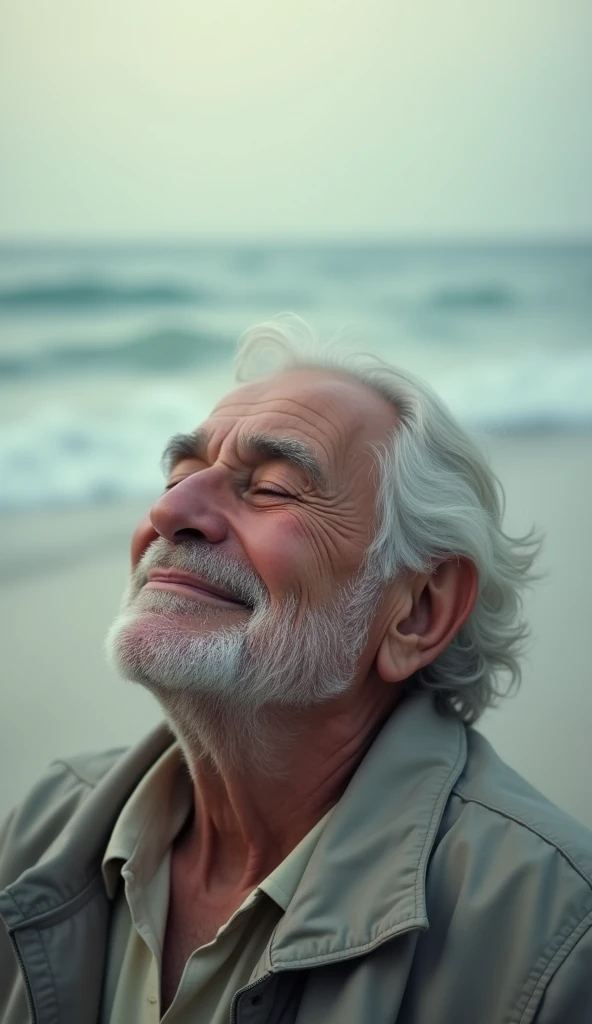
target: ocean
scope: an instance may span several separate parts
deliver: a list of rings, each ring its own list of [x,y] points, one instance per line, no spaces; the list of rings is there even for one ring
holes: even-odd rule
[[[143,245],[5,245],[0,248],[0,513],[154,496],[162,486],[158,457],[169,435],[194,428],[232,384],[232,355],[236,339],[249,326],[290,310],[307,320],[322,340],[335,339],[347,349],[370,351],[421,375],[436,388],[459,419],[477,433],[587,429],[592,426],[592,243],[566,244],[455,244]]]

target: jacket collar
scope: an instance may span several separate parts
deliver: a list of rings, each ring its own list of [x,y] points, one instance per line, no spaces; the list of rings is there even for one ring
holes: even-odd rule
[[[428,694],[417,693],[406,698],[385,723],[351,780],[321,836],[290,905],[277,928],[261,968],[274,971],[294,967],[304,967],[338,958],[356,956],[400,932],[428,928],[425,894],[426,867],[447,800],[466,760],[466,733],[460,721],[438,715]],[[13,897],[7,923],[12,928],[26,927],[42,914],[46,924],[56,911],[63,918],[67,902],[74,908],[82,892],[100,878],[102,858],[120,808],[144,774],[174,738],[163,724],[119,760],[104,777],[41,860],[8,889]]]
[[[136,746],[117,759],[70,818],[53,843],[46,849],[38,862],[27,870],[0,895],[0,909],[5,922],[9,928],[16,929],[36,923],[37,918],[50,925],[55,914],[64,918],[66,906],[75,907],[98,887],[104,891],[101,862],[117,818],[127,799],[150,767],[173,740],[172,734],[163,722]]]
[[[353,957],[404,931],[428,928],[425,887],[427,865],[448,798],[466,762],[466,728],[456,719],[438,714],[428,693],[416,693],[406,698],[390,716],[358,768],[320,838],[290,906],[278,926],[268,952],[266,970],[310,966],[337,958]]]

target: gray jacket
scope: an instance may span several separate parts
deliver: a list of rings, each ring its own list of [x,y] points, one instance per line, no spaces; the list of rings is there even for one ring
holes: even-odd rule
[[[385,724],[357,770],[317,844],[298,889],[255,970],[251,984],[235,995],[231,1015],[236,1024],[508,1024],[592,1024],[592,834],[551,804],[500,761],[480,734],[436,713],[426,694],[406,699]],[[7,821],[0,843],[0,1019],[3,1024],[92,1024],[97,1020],[110,912],[99,864],[117,815],[133,788],[172,738],[164,725],[129,752],[116,751],[57,763]]]

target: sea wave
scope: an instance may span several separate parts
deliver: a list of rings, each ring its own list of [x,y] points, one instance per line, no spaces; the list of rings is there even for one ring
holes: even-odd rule
[[[444,287],[434,291],[427,299],[426,305],[439,311],[462,312],[485,312],[509,309],[514,307],[521,301],[517,290],[505,285],[490,283],[474,284],[457,287]]]
[[[158,458],[167,439],[174,432],[192,429],[207,416],[216,389],[226,391],[232,382],[222,378],[225,371],[213,367],[205,376],[199,375],[199,386],[185,384],[137,386],[131,397],[110,398],[109,407],[47,404],[0,424],[0,511],[5,513],[32,508],[106,502],[155,497],[162,485]],[[470,429],[485,432],[592,429],[592,353],[583,351],[569,354],[502,361],[484,361],[430,379],[433,385],[459,420]]]
[[[165,371],[170,373],[228,357],[232,339],[211,332],[206,333],[192,329],[166,328],[152,331],[132,338],[106,344],[102,341],[93,341],[82,345],[56,346],[37,352],[15,353],[0,353],[0,378],[28,378],[62,376],[66,374],[100,371],[120,372],[129,371],[148,373]]]
[[[0,311],[57,311],[61,313],[72,311],[127,307],[190,304],[203,304],[212,297],[203,289],[164,281],[155,281],[142,283],[132,282],[127,283],[93,278],[76,279],[66,278],[62,280],[30,282],[0,289]]]
[[[516,353],[509,358],[494,357],[475,359],[469,364],[441,374],[432,382],[453,413],[465,424],[478,430],[501,432],[574,429],[592,427],[592,353],[588,348],[568,352],[532,351],[524,354]]]

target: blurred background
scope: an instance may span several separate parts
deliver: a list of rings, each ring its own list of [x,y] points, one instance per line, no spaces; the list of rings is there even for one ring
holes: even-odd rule
[[[507,530],[524,533],[533,523],[548,536],[541,564],[547,576],[526,599],[532,635],[520,694],[486,716],[481,727],[505,758],[560,805],[592,826],[591,762],[592,680],[590,671],[592,443],[592,6],[588,0],[399,0],[197,3],[193,0],[0,1],[0,39],[0,630],[2,634],[0,816],[20,797],[53,757],[136,741],[159,717],[158,708],[144,692],[113,677],[103,662],[102,642],[126,581],[128,535],[162,488],[158,459],[170,433],[194,428],[232,384],[232,346],[245,328],[288,309],[306,318],[322,338],[378,353],[428,379],[483,445],[507,492]]]

